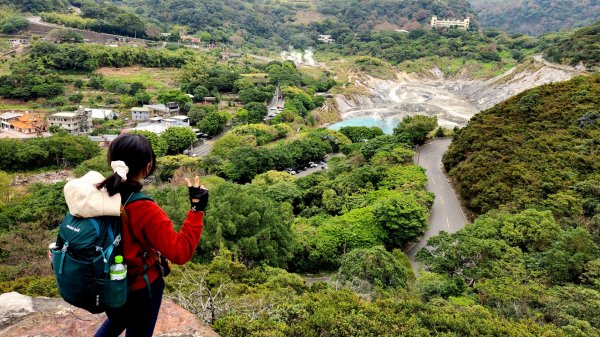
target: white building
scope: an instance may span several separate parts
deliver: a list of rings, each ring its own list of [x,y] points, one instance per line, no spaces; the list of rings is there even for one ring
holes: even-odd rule
[[[174,116],[169,118],[155,117],[149,118],[147,122],[138,124],[135,128],[129,130],[137,130],[153,132],[153,133],[160,134],[167,130],[168,128],[173,127],[190,127],[189,122],[189,118],[186,116]]]
[[[48,117],[48,126],[59,126],[63,129],[72,134],[85,133],[90,132],[92,125],[92,118],[91,111],[80,106],[75,112],[61,112],[53,114]]]
[[[336,41],[330,36],[332,35],[319,35],[318,40],[319,41],[326,43],[333,43]]]
[[[11,48],[15,48],[19,46],[29,45],[29,40],[25,39],[9,39],[8,42]]]
[[[90,111],[92,115],[92,119],[101,119],[105,120],[110,119],[114,119],[118,118],[119,114],[110,109],[93,109],[87,108],[84,110],[88,111],[89,110]]]
[[[449,19],[442,20],[438,20],[437,16],[433,16],[431,20],[431,27],[434,28],[455,27],[465,30],[469,29],[470,22],[470,18],[467,17],[466,19],[462,20],[447,20]]]
[[[143,105],[144,108],[148,108],[150,117],[158,117],[156,116],[164,117],[179,114],[180,109],[178,104],[175,102],[169,102],[165,104],[159,104]]]
[[[21,113],[10,112],[7,112],[0,114],[0,129],[11,129],[11,127],[10,122],[18,120],[19,116],[20,117],[24,115]]]
[[[150,117],[149,109],[146,107],[133,107],[132,109],[131,107],[131,112],[132,120],[137,121],[145,121],[149,119]]]
[[[187,126],[189,126],[189,118],[188,116],[180,115],[176,115],[178,116],[173,116],[170,118],[175,120],[180,124],[184,124]]]

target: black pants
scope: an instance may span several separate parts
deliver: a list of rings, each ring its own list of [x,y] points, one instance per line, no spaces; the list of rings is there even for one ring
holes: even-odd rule
[[[162,300],[163,291],[165,286],[163,278],[159,276],[151,285],[151,289],[152,297],[149,296],[148,288],[132,291],[129,294],[127,302],[123,307],[116,309],[110,309],[106,311],[107,319],[96,333],[94,337],[117,337],[126,329],[126,337],[151,337],[156,323]]]

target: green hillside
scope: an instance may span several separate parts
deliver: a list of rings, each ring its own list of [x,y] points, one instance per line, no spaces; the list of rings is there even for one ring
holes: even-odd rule
[[[204,41],[226,42],[239,46],[249,43],[256,47],[286,47],[290,45],[300,48],[315,46],[319,34],[337,35],[347,29],[353,32],[386,31],[403,28],[410,30],[426,26],[432,15],[448,17],[463,17],[472,14],[467,0],[448,0],[432,2],[423,0],[410,1],[394,0],[360,2],[355,0],[333,1],[257,1],[239,0],[229,1],[207,0],[69,0],[37,0],[25,4],[16,0],[0,0],[0,4],[10,4],[25,12],[44,13],[43,20],[68,26],[104,32],[141,37],[158,38],[161,32],[172,32],[176,42],[182,27],[187,34],[199,37]],[[59,11],[60,15],[47,13]],[[324,21],[326,25],[315,25]]]
[[[551,210],[557,218],[566,218],[589,224],[595,235],[596,241],[600,240],[599,232],[600,216],[600,152],[598,146],[600,138],[600,73],[587,77],[577,77],[570,81],[542,86],[525,92],[475,116],[466,128],[460,131],[444,158],[445,167],[456,182],[458,190],[469,208],[477,214],[482,214],[497,208],[514,211],[530,208]]]
[[[351,29],[359,31],[363,31],[372,29],[379,30],[383,30],[391,28],[397,28],[414,29],[414,23],[428,24],[432,15],[436,15],[446,18],[464,18],[473,12],[470,7],[468,1],[458,0],[426,1],[419,0],[415,1],[383,0],[376,1],[342,0],[335,1],[329,0],[316,1],[319,12],[334,16],[340,21],[348,24]]]
[[[588,67],[591,68],[600,66],[600,21],[598,21],[590,26],[579,29],[561,39],[554,45],[548,47],[545,53],[545,57],[551,61],[576,65],[581,62]]]
[[[10,5],[21,11],[28,12],[38,12],[53,11],[64,12],[68,10],[69,6],[69,0],[29,0],[25,1],[19,0],[0,0],[0,5]]]
[[[519,33],[537,36],[550,32],[554,32],[589,25],[600,18],[600,3],[596,1],[564,0],[469,0],[478,16],[482,26],[496,28],[514,33]]]

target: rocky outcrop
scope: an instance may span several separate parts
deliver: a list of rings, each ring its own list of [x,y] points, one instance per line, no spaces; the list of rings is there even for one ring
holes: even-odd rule
[[[41,336],[59,336],[72,337],[92,336],[107,317],[103,314],[94,315],[84,310],[76,308],[59,299],[49,298],[33,298],[12,292],[0,295],[0,336],[6,337]],[[167,299],[163,300],[158,320],[153,336],[219,337],[214,331],[200,322],[198,318],[184,309]]]
[[[61,171],[50,172],[46,172],[38,174],[30,175],[25,174],[15,175],[13,182],[13,185],[17,186],[22,185],[26,185],[36,183],[50,184],[73,179],[75,177],[73,172],[65,170],[59,170]]]

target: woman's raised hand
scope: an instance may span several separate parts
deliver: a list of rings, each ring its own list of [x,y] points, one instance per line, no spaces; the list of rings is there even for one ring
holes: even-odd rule
[[[205,211],[208,201],[208,190],[202,185],[200,185],[200,181],[199,176],[195,176],[193,185],[189,178],[185,178],[186,184],[187,182],[190,198],[192,211]]]

